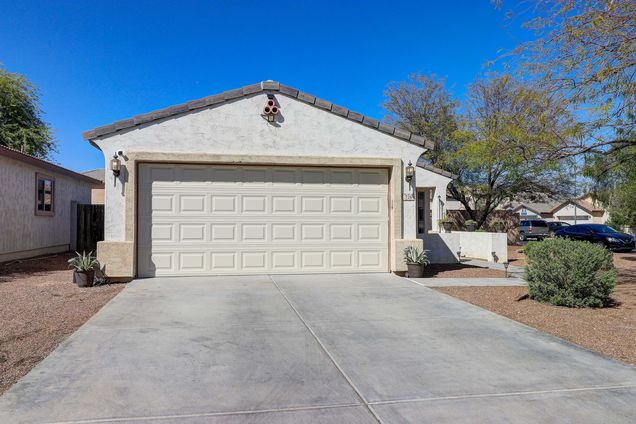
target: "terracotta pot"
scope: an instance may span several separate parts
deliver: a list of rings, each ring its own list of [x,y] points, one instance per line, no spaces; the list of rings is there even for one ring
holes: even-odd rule
[[[74,271],[73,276],[73,282],[79,286],[77,287],[89,287],[93,286],[94,280],[94,275],[95,273],[93,269],[88,271]]]
[[[408,273],[409,278],[421,278],[423,277],[423,273],[424,267],[422,264],[411,263],[407,263],[407,267]]]

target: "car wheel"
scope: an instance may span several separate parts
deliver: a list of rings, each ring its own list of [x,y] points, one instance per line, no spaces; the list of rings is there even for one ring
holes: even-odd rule
[[[520,241],[526,241],[527,239],[526,235],[523,233],[522,233],[519,235]]]
[[[601,241],[597,241],[596,243],[595,241],[595,244],[601,247],[606,248],[607,248],[606,244],[605,243]]]

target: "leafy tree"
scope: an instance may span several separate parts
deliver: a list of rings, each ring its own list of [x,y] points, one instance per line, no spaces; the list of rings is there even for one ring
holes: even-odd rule
[[[571,161],[559,161],[554,154],[577,133],[578,129],[562,100],[536,88],[517,81],[508,74],[491,75],[472,84],[466,101],[462,106],[463,113],[458,115],[457,104],[444,88],[444,82],[433,77],[412,76],[408,82],[389,85],[385,107],[390,113],[390,121],[408,130],[422,134],[438,144],[429,158],[435,165],[452,172],[459,177],[449,185],[449,193],[464,206],[470,217],[480,228],[495,209],[507,200],[520,196],[533,199],[565,193],[570,189],[568,167]]]
[[[47,158],[56,148],[50,127],[42,120],[37,91],[33,85],[23,76],[0,68],[0,144],[12,148],[23,151],[28,154],[41,158]]]
[[[533,0],[532,17],[523,24],[537,36],[535,40],[522,44],[512,52],[511,56],[524,75],[538,78],[551,91],[559,93],[567,98],[585,123],[585,134],[578,141],[567,146],[561,153],[566,156],[592,152],[608,156],[603,165],[607,167],[619,166],[622,162],[635,160],[636,128],[636,2],[628,0]],[[622,149],[628,153],[613,156]],[[496,4],[501,5],[504,1],[498,0]]]
[[[435,163],[441,160],[443,153],[452,149],[452,136],[458,128],[458,119],[457,112],[458,102],[451,97],[445,87],[445,80],[434,75],[427,76],[419,74],[411,74],[407,81],[390,83],[385,93],[384,107],[389,113],[385,120],[395,126],[426,137],[435,143],[436,149],[428,153],[427,159]]]
[[[607,166],[608,157],[604,155],[594,155],[587,161],[586,174],[595,181],[594,193],[600,202],[608,209],[610,216],[609,225],[620,230],[627,226],[636,226],[636,161],[632,160],[626,161],[622,158],[636,156],[636,147],[616,151],[612,156],[612,161],[616,160],[620,165]]]
[[[596,195],[609,210],[613,224],[619,226],[636,224],[636,170],[636,4],[635,0],[533,0],[532,17],[526,20],[525,26],[534,32],[536,39],[518,46],[512,53],[513,62],[525,76],[535,77],[550,90],[566,97],[582,121],[582,135],[576,143],[570,143],[559,152],[562,157],[587,155],[587,173],[596,185]],[[504,2],[500,0],[495,2],[500,5]]]

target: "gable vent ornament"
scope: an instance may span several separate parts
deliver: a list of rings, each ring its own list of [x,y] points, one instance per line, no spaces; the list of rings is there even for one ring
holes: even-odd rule
[[[262,110],[262,116],[269,122],[274,122],[276,118],[280,111],[279,107],[273,96],[268,96],[268,97]]]

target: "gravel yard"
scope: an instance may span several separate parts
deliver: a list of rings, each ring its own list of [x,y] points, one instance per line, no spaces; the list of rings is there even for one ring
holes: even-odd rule
[[[43,359],[67,337],[83,324],[105,304],[124,288],[123,284],[106,285],[92,288],[80,288],[72,283],[72,274],[67,265],[68,253],[17,262],[0,264],[0,351],[0,393],[5,391]]]
[[[505,271],[479,267],[465,264],[432,264],[425,267],[423,278],[505,278]]]
[[[614,253],[614,261],[618,271],[618,283],[612,297],[616,302],[615,306],[602,309],[575,309],[542,304],[529,299],[518,301],[521,296],[527,294],[527,287],[453,287],[435,288],[439,291],[479,306],[608,356],[636,366],[636,253]]]

